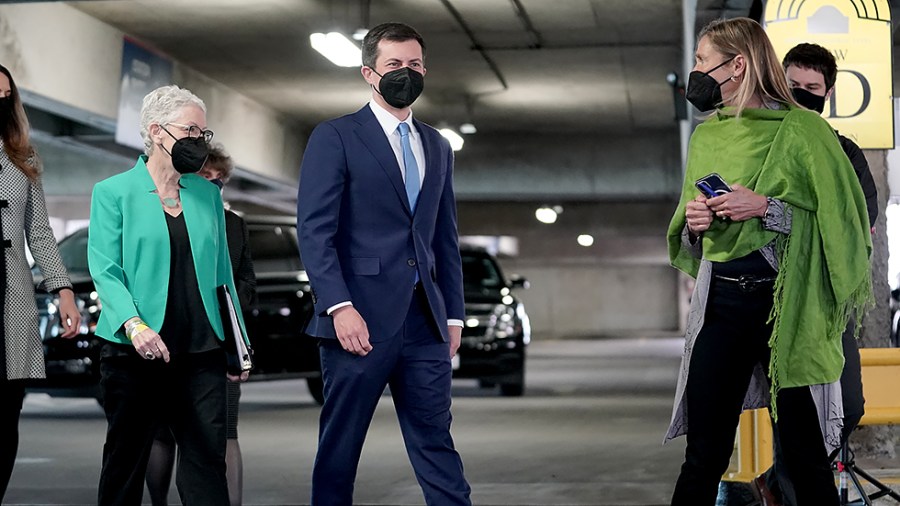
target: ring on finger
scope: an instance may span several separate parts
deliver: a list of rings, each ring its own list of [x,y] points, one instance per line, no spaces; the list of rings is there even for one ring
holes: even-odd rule
[[[151,351],[149,351],[149,350],[145,352],[144,355],[147,359],[153,360],[155,358],[155,354]]]

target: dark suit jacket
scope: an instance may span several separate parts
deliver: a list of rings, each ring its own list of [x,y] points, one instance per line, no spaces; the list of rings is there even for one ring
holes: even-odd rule
[[[409,309],[417,271],[424,288],[432,315],[444,339],[448,340],[447,319],[464,319],[461,263],[458,244],[455,200],[452,185],[453,154],[448,142],[433,128],[414,119],[415,126],[422,138],[426,163],[425,174],[415,213],[411,212],[397,159],[375,115],[368,105],[356,113],[322,123],[312,132],[303,158],[298,196],[298,235],[302,259],[310,279],[316,313],[307,331],[311,336],[336,337],[332,320],[326,313],[327,309],[343,301],[351,301],[364,319],[373,340],[392,336],[399,330]]]
[[[235,285],[237,289],[238,298],[242,309],[246,311],[255,309],[258,303],[256,278],[249,247],[249,233],[245,222],[240,216],[230,209],[225,209],[225,220],[226,234],[230,257],[232,264]]]

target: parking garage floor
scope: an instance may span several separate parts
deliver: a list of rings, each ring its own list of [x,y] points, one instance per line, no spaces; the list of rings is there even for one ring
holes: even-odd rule
[[[646,336],[642,338],[535,342],[529,350],[526,396],[519,398],[502,398],[496,392],[479,389],[474,381],[454,382],[453,432],[473,490],[473,503],[483,505],[667,505],[683,455],[683,438],[664,447],[661,443],[669,419],[676,375],[683,339]],[[28,395],[22,419],[19,457],[6,499],[9,504],[95,504],[96,490],[105,425],[103,413],[93,400],[50,398],[43,394]],[[315,453],[318,409],[301,381],[253,382],[244,386],[239,431],[244,458],[244,503],[250,505],[308,504],[311,468]],[[424,503],[407,460],[389,396],[384,397],[378,408],[361,461],[355,496],[356,504],[411,505]],[[179,504],[174,486],[169,501]]]

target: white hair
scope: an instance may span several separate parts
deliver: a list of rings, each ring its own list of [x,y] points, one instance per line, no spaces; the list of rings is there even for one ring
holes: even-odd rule
[[[141,128],[140,132],[144,143],[144,152],[148,157],[153,149],[153,144],[149,130],[151,124],[164,125],[177,119],[182,109],[188,106],[197,106],[206,114],[206,106],[201,99],[188,90],[174,85],[168,85],[153,90],[143,98],[141,112]]]

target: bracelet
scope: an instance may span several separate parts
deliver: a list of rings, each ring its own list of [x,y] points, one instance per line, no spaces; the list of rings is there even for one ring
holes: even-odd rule
[[[125,324],[125,331],[126,337],[130,340],[132,340],[134,336],[145,330],[149,328],[141,319],[136,319],[133,321]]]
[[[126,332],[138,325],[144,323],[140,318],[132,318],[124,324],[124,325]]]
[[[149,326],[143,323],[140,323],[130,328],[130,332],[126,329],[126,334],[129,340],[133,340],[134,337],[139,334],[145,330],[149,329]]]

